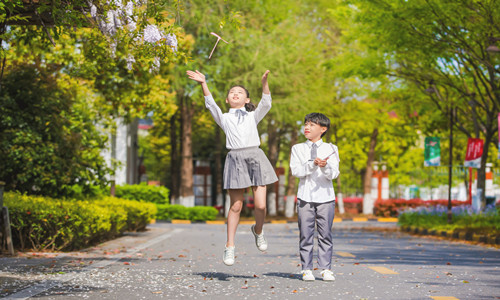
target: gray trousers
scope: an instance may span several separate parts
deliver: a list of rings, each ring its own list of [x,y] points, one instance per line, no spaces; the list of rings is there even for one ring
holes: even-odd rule
[[[326,203],[316,203],[306,202],[298,199],[298,224],[300,235],[299,247],[302,270],[313,270],[313,253],[315,224],[318,232],[318,269],[331,269],[332,254],[333,250],[332,231],[331,229],[333,222],[335,210],[335,201],[331,201]]]

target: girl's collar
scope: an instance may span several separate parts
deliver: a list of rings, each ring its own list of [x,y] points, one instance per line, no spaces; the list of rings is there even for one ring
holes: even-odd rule
[[[243,110],[241,111],[247,112],[245,108],[246,107],[242,107],[240,108],[231,108],[229,109],[229,113],[234,113],[238,110]]]

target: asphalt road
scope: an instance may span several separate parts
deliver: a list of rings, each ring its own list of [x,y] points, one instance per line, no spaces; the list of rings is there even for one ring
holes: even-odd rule
[[[328,299],[500,299],[500,250],[490,247],[417,237],[394,231],[396,224],[342,222],[334,224],[334,246],[333,269],[337,280],[333,282],[322,282],[318,270],[314,271],[318,279],[313,282],[303,282],[299,273],[301,269],[298,254],[298,232],[296,223],[280,224],[266,224],[264,228],[269,245],[268,251],[262,253],[255,246],[249,224],[240,224],[236,239],[236,264],[230,267],[222,264],[222,255],[225,241],[225,225],[158,223],[150,226],[147,232],[133,233],[85,251],[68,253],[27,253],[15,258],[0,257],[0,296],[9,299],[186,299],[299,299],[307,298]],[[376,231],[360,230],[363,226],[378,227]]]

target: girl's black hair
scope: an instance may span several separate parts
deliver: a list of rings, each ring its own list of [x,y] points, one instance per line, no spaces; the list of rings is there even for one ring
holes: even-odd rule
[[[321,113],[311,113],[307,115],[306,114],[304,124],[308,123],[306,122],[311,122],[317,124],[318,124],[323,127],[325,127],[328,129],[320,136],[322,137],[325,135],[328,130],[330,126],[330,119],[323,114]]]
[[[240,85],[233,85],[228,91],[226,97],[229,95],[230,90],[236,87],[239,87],[244,89],[246,93],[246,97],[249,98],[250,98],[250,96],[249,92],[244,86]],[[250,102],[245,104],[245,108],[248,112],[253,111],[257,108],[256,107],[253,103]]]

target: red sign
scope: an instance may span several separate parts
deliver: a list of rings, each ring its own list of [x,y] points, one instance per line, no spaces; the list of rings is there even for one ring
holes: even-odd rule
[[[473,138],[469,138],[468,141],[467,151],[464,166],[468,167],[479,168],[480,168],[481,162],[481,158],[483,151],[483,140],[481,139]]]

